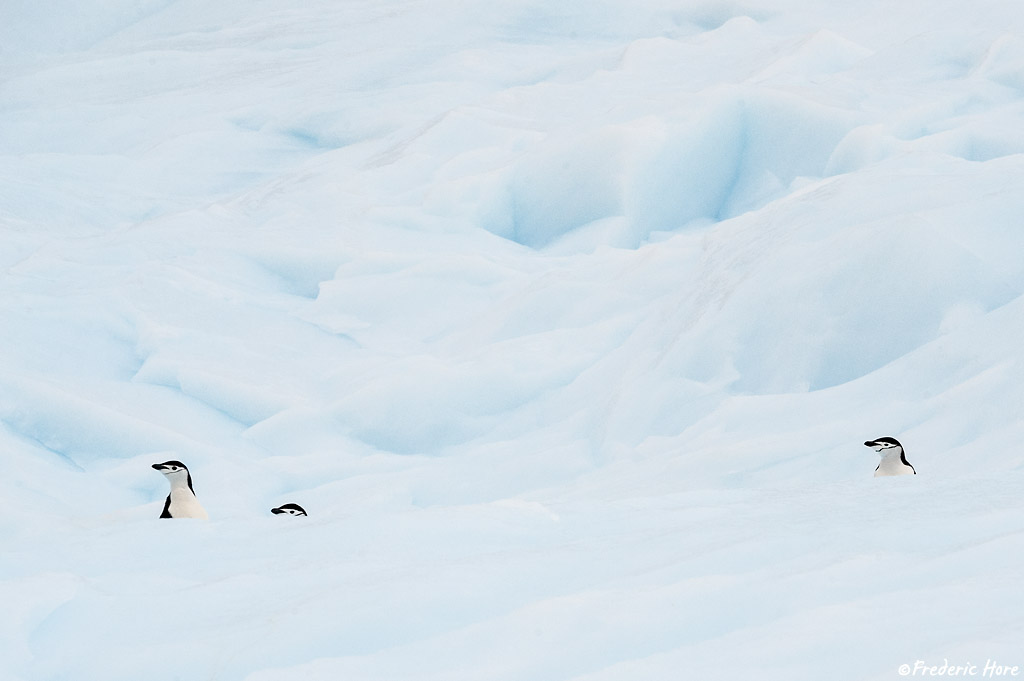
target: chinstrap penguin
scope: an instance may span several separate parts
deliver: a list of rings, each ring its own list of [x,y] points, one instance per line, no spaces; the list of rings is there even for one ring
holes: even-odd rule
[[[286,514],[294,516],[307,516],[306,512],[300,505],[293,503],[288,503],[281,506],[271,509],[273,514]]]
[[[186,466],[179,461],[172,460],[157,464],[153,464],[151,467],[161,472],[167,479],[170,485],[170,492],[166,499],[164,507],[160,518],[193,518],[208,519],[208,514],[199,503],[194,491],[190,474]]]
[[[883,437],[875,440],[864,442],[865,446],[872,447],[881,455],[882,459],[880,463],[875,469],[874,477],[916,474],[916,469],[907,461],[903,447],[900,442],[891,437]]]

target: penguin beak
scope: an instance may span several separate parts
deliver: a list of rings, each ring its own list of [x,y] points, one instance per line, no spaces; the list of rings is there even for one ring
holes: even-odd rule
[[[272,511],[272,513],[277,514],[282,514],[286,512],[279,508],[273,508]]]
[[[872,447],[876,446],[877,443],[873,441],[868,441],[864,442],[864,444],[865,446]]]
[[[159,471],[163,471],[164,470],[164,466],[160,464],[154,464],[153,463],[152,468]]]

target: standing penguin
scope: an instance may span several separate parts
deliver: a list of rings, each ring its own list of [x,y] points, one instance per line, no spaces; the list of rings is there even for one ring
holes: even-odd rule
[[[864,442],[865,446],[874,448],[882,457],[881,463],[875,469],[874,477],[916,474],[916,469],[907,461],[903,447],[897,440],[891,437],[884,437]]]
[[[161,518],[193,518],[208,519],[208,514],[199,503],[194,491],[190,474],[186,466],[179,461],[172,460],[157,464],[152,464],[153,468],[161,472],[167,479],[170,485],[170,492],[166,499]]]

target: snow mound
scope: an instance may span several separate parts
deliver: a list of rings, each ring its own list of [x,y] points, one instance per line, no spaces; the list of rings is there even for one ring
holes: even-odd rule
[[[905,664],[1020,664],[1019,572],[1024,535],[1021,336],[1024,332],[1022,93],[1024,15],[1012,0],[831,3],[782,0],[431,1],[233,0],[85,0],[39,4],[16,0],[0,5],[0,604],[0,681],[136,681],[141,678],[582,681],[625,679],[891,680]],[[168,484],[150,465],[170,458],[186,462],[209,522],[159,520]],[[898,436],[919,475],[875,480],[876,455],[863,441]],[[306,507],[309,518],[275,517],[270,509],[288,501]]]

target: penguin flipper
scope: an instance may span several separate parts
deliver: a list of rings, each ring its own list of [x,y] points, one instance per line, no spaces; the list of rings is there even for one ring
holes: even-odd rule
[[[171,501],[170,495],[168,495],[165,502],[162,513],[161,512],[160,518],[173,518],[169,512],[170,501]]]

